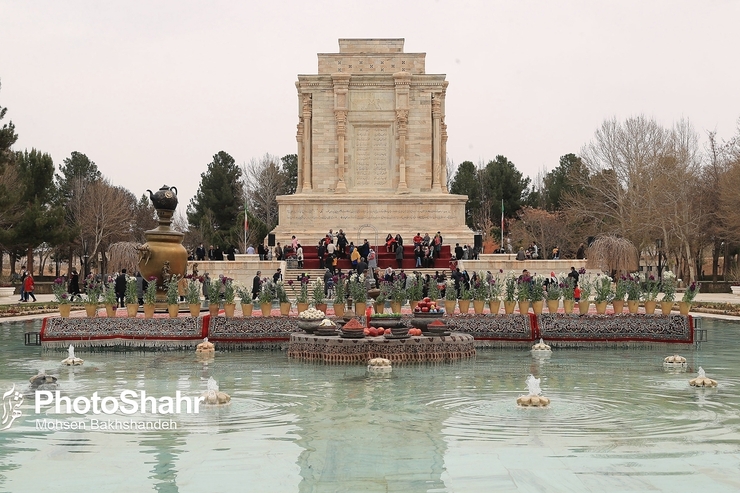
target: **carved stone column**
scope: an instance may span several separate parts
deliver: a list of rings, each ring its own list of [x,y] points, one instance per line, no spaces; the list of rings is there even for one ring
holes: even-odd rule
[[[441,95],[435,92],[432,97],[432,147],[432,180],[431,187],[433,191],[442,191],[441,182],[441,166],[440,162],[441,156],[441,118],[442,114],[441,107]]]
[[[399,151],[399,182],[397,190],[398,193],[409,193],[406,181],[406,165],[405,161],[406,149],[406,142],[408,118],[408,110],[403,109],[401,110],[396,110],[396,121],[397,125],[399,142],[398,147]]]
[[[303,181],[302,192],[310,192],[312,189],[312,154],[311,150],[312,106],[312,94],[303,94],[302,107],[303,131]]]
[[[396,193],[409,193],[406,177],[406,143],[409,109],[409,99],[410,87],[412,76],[409,72],[401,72],[394,73],[396,120],[398,141],[397,143],[398,153],[399,179]]]
[[[335,188],[335,193],[347,193],[347,188],[345,182],[345,142],[347,122],[347,106],[348,86],[351,75],[344,73],[336,73],[331,75],[334,89],[334,108],[337,144],[337,180]]]
[[[303,118],[304,117],[300,116],[297,126],[296,141],[297,139],[297,180],[296,193],[301,193],[303,184],[303,175],[302,171],[303,165]]]
[[[448,192],[447,186],[448,176],[447,178],[446,155],[446,145],[448,138],[447,130],[447,126],[444,122],[444,118],[442,118],[441,127],[441,184],[443,191]]]

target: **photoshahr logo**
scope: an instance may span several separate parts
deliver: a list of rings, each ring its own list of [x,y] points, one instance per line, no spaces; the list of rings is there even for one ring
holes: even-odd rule
[[[15,390],[15,385],[13,384],[12,388],[2,395],[2,415],[0,421],[0,430],[5,430],[9,428],[15,420],[22,415],[20,408],[23,401],[23,397],[21,393]]]

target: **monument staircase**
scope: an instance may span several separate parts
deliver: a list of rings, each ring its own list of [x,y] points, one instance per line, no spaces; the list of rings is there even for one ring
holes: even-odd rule
[[[383,245],[375,249],[378,260],[378,268],[383,270],[389,266],[395,269],[398,267],[394,252],[386,252],[386,247]],[[320,266],[317,251],[317,247],[312,246],[304,247],[304,269],[319,269]],[[404,257],[401,268],[407,271],[414,270],[416,262],[413,244],[408,245],[404,245]],[[449,260],[451,256],[450,245],[443,244],[439,258],[435,260],[435,266],[433,270],[449,269]],[[351,269],[351,261],[347,258],[339,259],[337,267],[343,271],[347,271]],[[289,267],[292,268],[292,262]],[[294,270],[302,270],[297,268]]]

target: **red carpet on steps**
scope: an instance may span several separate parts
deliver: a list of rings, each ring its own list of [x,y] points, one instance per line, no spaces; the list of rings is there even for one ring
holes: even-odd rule
[[[386,251],[385,245],[376,250],[376,255],[378,255],[378,267],[384,269],[389,266],[397,269],[397,263],[395,253]],[[320,268],[316,246],[304,246],[304,269],[316,269]],[[415,268],[416,261],[413,252],[413,244],[409,245],[404,245],[404,258],[402,264],[402,268],[406,270]],[[450,250],[450,246],[443,244],[440,258],[435,260],[435,264],[434,268],[445,269],[449,269]],[[349,259],[339,259],[337,266],[343,270],[349,269],[351,266]]]

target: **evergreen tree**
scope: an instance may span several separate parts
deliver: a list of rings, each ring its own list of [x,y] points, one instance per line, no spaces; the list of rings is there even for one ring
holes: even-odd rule
[[[583,187],[577,184],[588,177],[588,171],[583,164],[580,158],[574,154],[570,153],[560,157],[559,165],[545,176],[543,180],[543,186],[542,196],[544,208],[550,211],[562,210],[561,200],[565,193],[574,193],[583,192]]]
[[[298,167],[297,154],[289,154],[281,158],[282,166],[281,173],[285,176],[284,189],[280,193],[284,195],[290,195],[295,194],[297,187],[297,173]]]
[[[46,243],[53,246],[68,240],[68,233],[64,226],[64,211],[62,207],[54,204],[56,189],[54,183],[54,173],[55,167],[51,156],[33,149],[29,152],[17,152],[15,156],[21,186],[20,201],[23,208],[23,212],[18,221],[13,227],[11,240],[13,248],[17,253],[26,252],[28,256],[27,263],[28,269],[32,271],[33,257],[33,249],[42,243]]]
[[[471,161],[464,161],[459,166],[450,185],[450,193],[454,194],[467,195],[468,197],[465,207],[466,224],[472,228],[476,228],[475,218],[480,211],[483,192],[481,185],[480,175],[479,171]]]
[[[226,247],[237,245],[242,232],[243,224],[243,204],[241,182],[242,171],[235,163],[234,158],[223,150],[213,156],[213,161],[208,164],[207,171],[201,174],[201,182],[196,195],[191,201],[187,209],[187,216],[190,226],[199,229],[207,242]]]
[[[10,230],[21,212],[21,208],[19,204],[19,188],[17,170],[14,164],[14,155],[11,149],[18,138],[13,123],[9,121],[0,127],[0,245],[8,245],[10,238]],[[0,106],[0,120],[4,119],[8,108]]]

